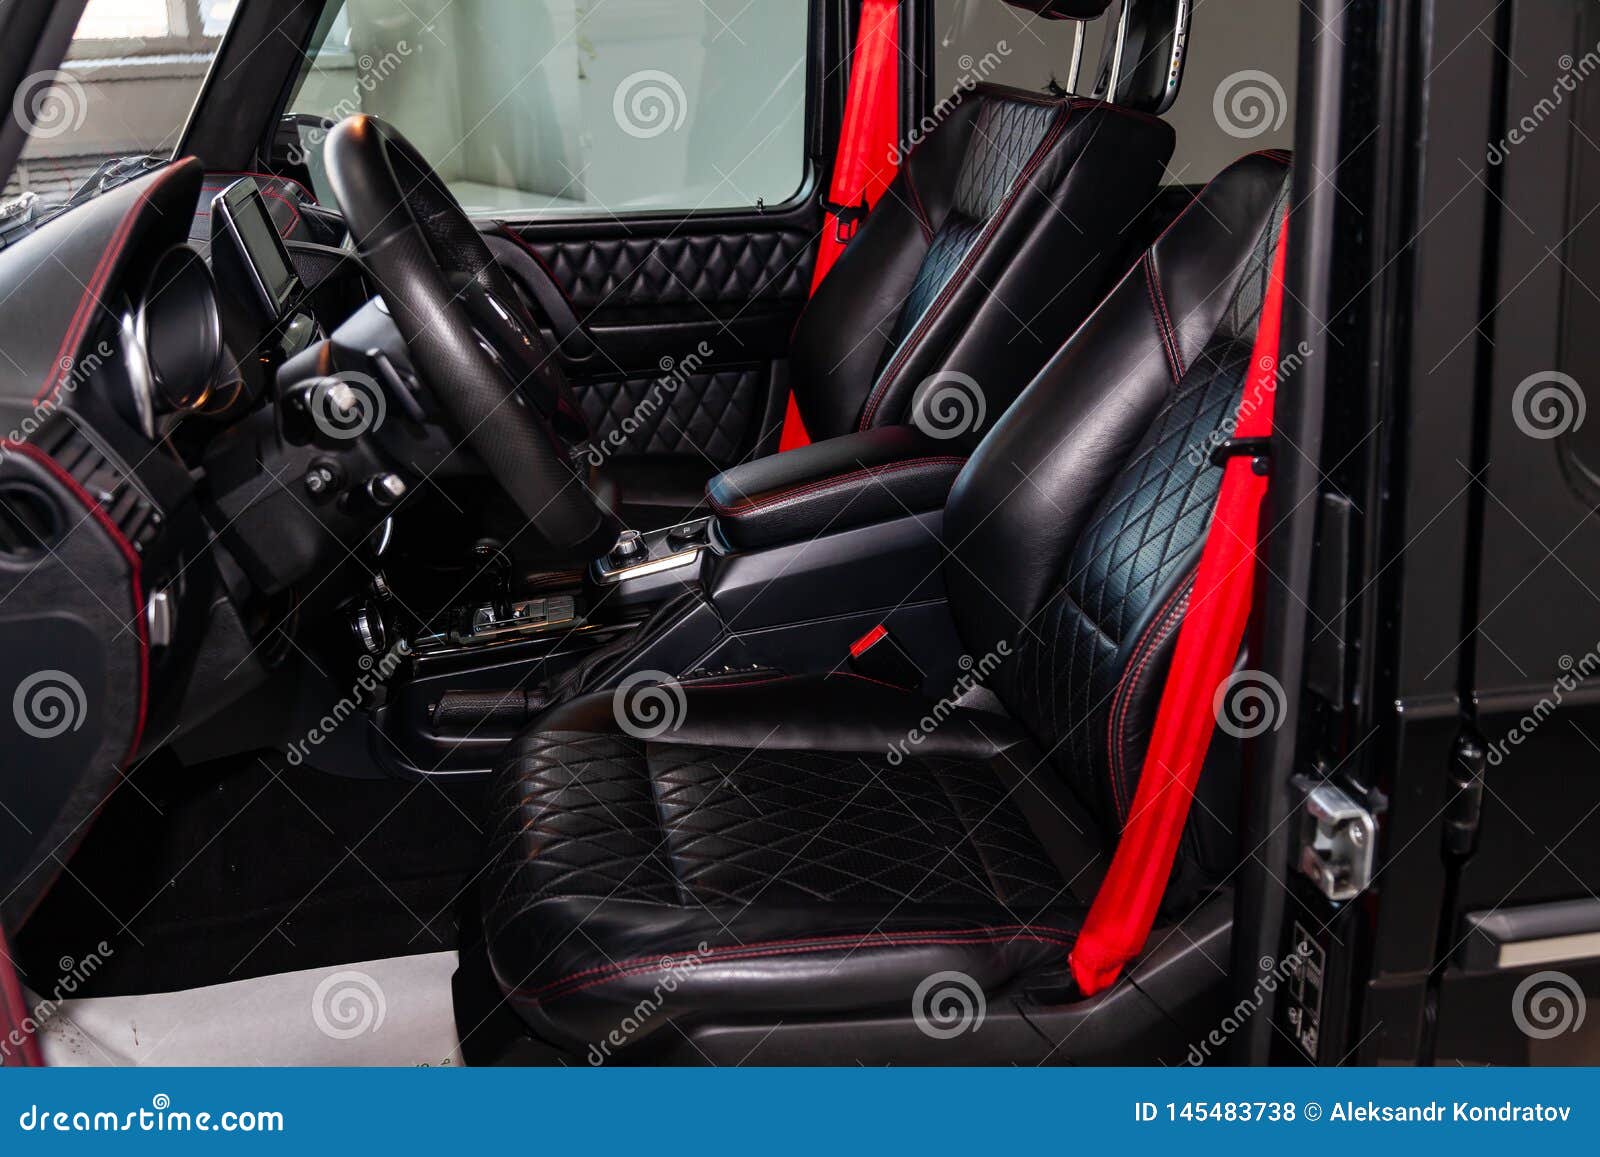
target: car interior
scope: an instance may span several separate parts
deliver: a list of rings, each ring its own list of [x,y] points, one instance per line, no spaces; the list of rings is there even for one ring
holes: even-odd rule
[[[1261,451],[1233,437],[1291,204],[1297,20],[1226,0],[960,0],[899,5],[894,27],[869,29],[874,5],[815,0],[746,19],[739,4],[656,4],[706,24],[690,45],[651,53],[651,6],[612,16],[549,4],[551,54],[509,98],[467,97],[513,50],[440,4],[244,1],[218,37],[189,117],[160,155],[108,163],[57,209],[0,239],[0,643],[33,672],[0,719],[2,762],[28,774],[0,817],[0,919],[22,983],[44,993],[70,962],[97,961],[39,1037],[50,1064],[1174,1064],[1230,1004],[1232,889],[1249,786],[1237,732],[1213,738],[1147,941],[1115,985],[1089,993],[1068,963],[1135,806],[1227,462]],[[878,32],[901,57],[883,97],[901,147],[860,205],[827,185]],[[537,185],[517,171],[613,140],[640,150]],[[576,68],[609,138],[551,129]],[[1233,78],[1269,73],[1278,106],[1247,125],[1223,99]],[[772,177],[716,162],[719,137],[738,157],[789,141],[799,167]],[[945,998],[982,1004],[981,1032],[941,1033]],[[377,81],[331,100],[348,62]],[[705,183],[674,199],[682,171],[701,162]],[[772,131],[753,144],[741,118],[771,116]]]

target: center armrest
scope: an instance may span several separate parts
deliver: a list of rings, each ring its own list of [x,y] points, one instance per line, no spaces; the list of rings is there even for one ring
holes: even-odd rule
[[[884,426],[823,441],[735,466],[710,479],[705,493],[727,543],[737,550],[798,541],[827,533],[941,508],[966,459],[949,441],[931,438],[912,426]]]

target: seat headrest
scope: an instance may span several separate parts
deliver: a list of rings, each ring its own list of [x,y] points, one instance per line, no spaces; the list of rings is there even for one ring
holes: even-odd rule
[[[1010,6],[1030,12],[1043,18],[1065,20],[1092,20],[1100,16],[1110,6],[1111,0],[1005,0]]]
[[[1119,12],[1107,25],[1098,78],[1094,93],[1119,106],[1155,115],[1165,112],[1177,97],[1183,73],[1193,0],[1117,0]]]

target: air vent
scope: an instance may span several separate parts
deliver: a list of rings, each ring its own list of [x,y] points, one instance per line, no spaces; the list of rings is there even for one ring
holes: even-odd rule
[[[0,557],[18,561],[29,561],[45,553],[61,534],[62,516],[57,504],[48,494],[25,482],[8,482],[0,485]]]
[[[133,475],[70,420],[54,422],[36,438],[35,444],[73,477],[101,506],[130,543],[140,552],[159,533],[162,523],[161,512]]]

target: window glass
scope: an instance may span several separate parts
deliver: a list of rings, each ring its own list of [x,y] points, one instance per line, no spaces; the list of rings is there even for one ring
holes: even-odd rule
[[[0,198],[0,230],[31,219],[65,203],[76,191],[85,196],[143,168],[142,158],[167,159],[176,146],[238,0],[88,0],[61,68],[31,75],[15,95],[12,112],[26,119],[30,135],[17,167]]]
[[[390,121],[416,145],[469,210],[601,212],[729,208],[784,202],[798,191],[804,174],[804,118],[808,4],[795,0],[396,0],[348,0],[331,12],[290,105],[290,113],[335,120],[362,111]],[[321,130],[302,127],[308,162],[316,177]]]

